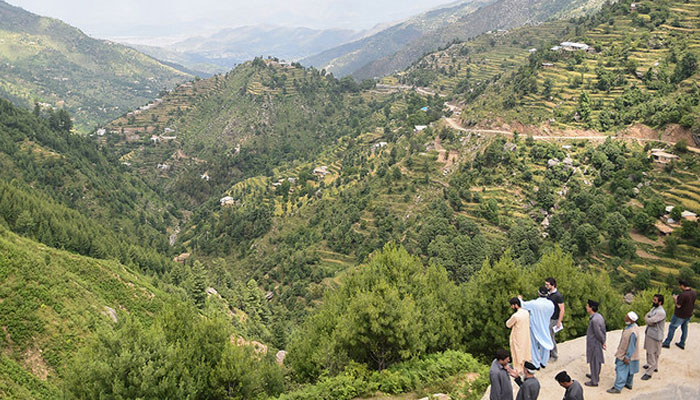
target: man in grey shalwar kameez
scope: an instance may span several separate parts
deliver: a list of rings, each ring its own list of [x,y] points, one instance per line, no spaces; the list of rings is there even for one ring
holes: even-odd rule
[[[590,373],[586,376],[591,380],[585,383],[586,386],[598,386],[601,366],[604,362],[604,354],[603,352],[606,348],[606,328],[604,318],[598,312],[599,303],[589,299],[586,305],[586,310],[589,315],[589,323],[586,336],[586,356],[587,362],[590,366]]]
[[[496,353],[496,357],[493,361],[489,373],[489,378],[491,386],[489,400],[513,400],[513,391],[510,377],[514,375],[517,376],[517,372],[511,368],[509,364],[510,358],[509,352],[500,348]]]
[[[555,380],[558,382],[561,387],[565,388],[565,392],[563,400],[584,400],[583,393],[583,388],[577,380],[572,380],[566,371],[562,371],[555,376]]]
[[[653,307],[645,316],[645,321],[646,325],[644,347],[646,351],[646,358],[647,364],[644,366],[645,372],[641,379],[646,380],[650,379],[658,367],[658,361],[662,346],[662,342],[664,338],[664,329],[666,317],[666,313],[663,306],[664,298],[663,294],[656,294],[653,298]]]
[[[540,390],[540,384],[534,375],[536,369],[535,365],[527,361],[524,364],[524,380],[521,380],[519,376],[515,381],[520,387],[515,400],[537,400]]]

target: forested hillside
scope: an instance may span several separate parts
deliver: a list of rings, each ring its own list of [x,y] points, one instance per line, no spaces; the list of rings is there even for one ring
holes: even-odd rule
[[[33,107],[35,103],[45,103],[47,107],[66,108],[75,119],[76,130],[87,133],[96,126],[154,98],[162,91],[191,77],[188,73],[179,70],[122,45],[90,38],[77,29],[57,20],[38,16],[0,0],[0,96],[26,107]]]
[[[695,29],[699,2],[628,3],[606,4],[597,15],[486,34],[428,55],[407,70],[381,80],[358,82],[271,58],[256,58],[223,75],[186,82],[140,109],[126,113],[86,138],[70,134],[70,116],[64,111],[25,110],[0,102],[0,165],[6,173],[0,180],[0,325],[5,330],[0,395],[33,398],[66,398],[337,399],[405,395],[417,398],[442,391],[458,399],[480,399],[487,384],[487,367],[495,348],[508,346],[508,300],[518,294],[531,299],[546,276],[556,277],[568,303],[560,341],[586,334],[585,300],[598,299],[610,329],[620,328],[627,310],[644,313],[654,293],[672,294],[679,278],[700,284],[700,165],[692,134],[698,109]],[[118,322],[112,323],[108,306],[116,311]]]

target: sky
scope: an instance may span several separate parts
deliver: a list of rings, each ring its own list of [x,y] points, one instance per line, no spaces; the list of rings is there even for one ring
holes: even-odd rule
[[[450,2],[450,0],[6,0],[12,4],[41,15],[57,18],[79,28],[91,36],[104,39],[138,39],[142,41],[167,42],[169,38],[180,38],[209,34],[223,28],[261,24],[291,26],[301,26],[320,29],[335,28],[359,30],[371,28],[377,24],[397,21]]]

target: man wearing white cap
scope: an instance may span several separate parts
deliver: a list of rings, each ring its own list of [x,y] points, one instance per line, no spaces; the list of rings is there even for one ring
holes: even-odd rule
[[[635,312],[631,311],[625,317],[625,321],[627,325],[623,331],[616,354],[615,366],[616,376],[616,380],[613,387],[607,390],[608,393],[620,393],[624,387],[632,390],[633,378],[634,374],[639,372],[639,365],[640,353],[638,344],[639,338],[639,328],[636,323],[638,316]]]

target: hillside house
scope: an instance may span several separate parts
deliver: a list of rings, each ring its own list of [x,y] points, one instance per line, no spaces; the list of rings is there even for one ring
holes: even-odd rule
[[[230,206],[235,204],[235,201],[233,197],[229,196],[226,196],[220,199],[220,204],[222,207],[225,206]]]
[[[163,171],[166,171],[170,170],[170,165],[163,163],[159,163],[158,165],[157,163],[157,168]]]
[[[428,127],[425,125],[415,125],[414,127],[414,131],[416,132],[420,132],[426,129]]]
[[[630,11],[633,12],[637,12],[637,7],[638,7],[636,3],[631,3],[630,6]]]
[[[210,175],[209,177],[208,172],[206,172],[200,176],[200,179],[207,181],[211,180],[210,179]]]
[[[681,218],[692,222],[696,222],[697,220],[697,214],[686,210],[681,213]]]
[[[546,62],[541,64],[543,68],[553,68],[554,66],[554,64],[552,63],[546,63]]]
[[[160,137],[156,135],[152,135],[150,139],[151,142],[153,142],[153,144],[156,144],[160,142],[161,141]]]
[[[97,136],[104,136],[106,133],[106,129],[102,128],[101,128],[97,130],[96,133]]]
[[[570,42],[567,41],[565,42],[560,43],[560,50],[569,51],[590,51],[591,47],[588,45],[584,43]]]
[[[321,167],[317,167],[313,170],[313,174],[320,177],[324,177],[330,173],[327,166],[319,166]]]
[[[376,143],[372,146],[373,148],[374,149],[383,148],[387,146],[388,144],[387,142],[383,141]]]
[[[674,230],[673,228],[667,225],[661,221],[657,221],[655,224],[656,229],[660,232],[659,233],[665,236],[672,234]]]
[[[657,149],[651,149],[651,156],[653,159],[653,161],[659,164],[667,164],[678,159],[679,158],[677,155],[671,154],[661,150]]]
[[[175,259],[173,259],[174,262],[184,264],[191,256],[191,254],[189,253],[183,253],[173,258]]]
[[[530,53],[534,53],[538,50],[536,48],[532,48],[527,51]]]

